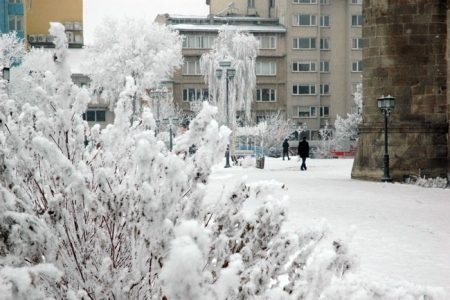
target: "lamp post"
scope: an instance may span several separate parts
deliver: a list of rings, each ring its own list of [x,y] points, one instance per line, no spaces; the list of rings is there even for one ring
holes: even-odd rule
[[[150,92],[150,97],[153,99],[157,98],[157,117],[156,122],[157,128],[155,134],[156,135],[157,135],[159,131],[160,121],[160,101],[162,97],[166,97],[167,95],[167,89],[165,86],[159,85],[158,88]],[[154,108],[154,101],[152,101],[152,108]]]
[[[221,61],[219,64],[221,68],[216,69],[216,75],[218,79],[221,79],[223,73],[223,69],[222,68],[225,68],[226,72],[226,117],[227,127],[230,127],[229,116],[229,91],[228,93],[229,85],[229,80],[233,79],[235,76],[236,70],[232,68],[230,68],[231,66],[231,62],[229,61]],[[224,167],[226,168],[230,168],[231,167],[230,162],[230,150],[229,148],[230,146],[228,142],[226,153],[226,163]]]
[[[291,129],[293,129],[296,133],[297,131],[298,142],[300,142],[300,135],[301,133],[306,131],[307,129],[307,123],[303,123],[302,126],[303,127],[298,127],[292,126]]]
[[[392,179],[389,174],[389,165],[388,142],[388,131],[387,120],[390,112],[395,106],[395,97],[390,96],[390,95],[386,97],[382,95],[381,97],[377,99],[378,104],[378,108],[384,115],[384,136],[385,142],[383,162],[384,164],[384,173],[381,179],[382,182],[392,182]]]
[[[169,118],[165,118],[161,121],[163,121],[163,124],[167,125],[168,123],[170,130],[169,147],[170,151],[172,151],[173,147],[173,133],[172,126],[174,125],[178,125],[179,123],[179,119],[177,118],[167,119]]]

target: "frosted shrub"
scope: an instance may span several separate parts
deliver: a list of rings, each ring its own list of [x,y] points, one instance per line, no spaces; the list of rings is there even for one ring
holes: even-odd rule
[[[444,188],[444,189],[449,187],[449,180],[446,178],[437,177],[433,179],[434,178],[428,178],[428,179],[424,177],[418,177],[415,183],[414,184],[422,187],[429,188]]]

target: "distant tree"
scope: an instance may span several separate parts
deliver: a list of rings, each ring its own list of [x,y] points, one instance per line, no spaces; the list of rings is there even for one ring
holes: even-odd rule
[[[263,140],[264,146],[268,151],[269,155],[273,157],[279,157],[282,152],[282,144],[285,139],[289,139],[292,132],[292,127],[293,123],[290,119],[286,119],[284,115],[281,111],[279,111],[267,117],[264,122],[267,124],[266,129],[263,136]]]
[[[230,123],[232,128],[236,128],[236,110],[243,110],[248,121],[250,117],[251,103],[253,99],[253,93],[256,86],[256,75],[255,71],[256,63],[256,58],[259,52],[259,42],[253,35],[246,32],[234,29],[232,26],[222,26],[210,52],[202,55],[200,62],[201,70],[209,89],[209,95],[211,95],[214,103],[219,109],[219,119],[222,124],[226,124],[226,70],[223,70],[222,78],[218,79],[216,75],[216,70],[220,68],[219,62],[224,61],[231,61],[231,68],[236,69],[236,74],[229,86],[229,101]]]
[[[331,158],[331,154],[330,152],[334,147],[336,145],[336,141],[337,140],[333,139],[332,132],[329,128],[329,125],[328,120],[323,128],[319,129],[319,142],[318,147],[316,150],[315,154],[317,158]]]
[[[363,97],[362,88],[362,84],[357,84],[357,90],[354,96],[354,100],[358,108],[357,112],[351,113],[347,113],[347,117],[348,118],[344,119],[339,116],[338,115],[334,125],[335,127],[335,140],[338,145],[341,139],[358,139],[358,130],[357,126],[362,123],[362,103]]]
[[[170,77],[175,70],[179,69],[183,61],[181,52],[182,44],[182,37],[176,32],[163,25],[156,24],[147,18],[128,17],[120,19],[108,18],[94,31],[94,44],[86,46],[86,56],[84,65],[91,79],[91,90],[97,93],[101,92],[103,98],[110,103],[110,108],[114,108],[120,94],[125,89],[126,79],[129,75],[135,80],[136,90],[136,99],[149,100],[148,90],[156,88],[161,82]],[[141,110],[139,105],[140,101],[136,101],[135,111]]]
[[[13,66],[13,64],[20,62],[23,56],[25,50],[24,45],[22,39],[18,37],[16,32],[8,32],[10,33],[0,34],[0,66],[9,68]]]

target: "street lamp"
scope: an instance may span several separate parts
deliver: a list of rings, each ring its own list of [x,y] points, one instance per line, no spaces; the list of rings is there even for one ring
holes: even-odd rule
[[[386,97],[382,95],[381,97],[377,99],[378,104],[378,108],[384,115],[384,130],[385,136],[384,134],[385,142],[385,151],[383,160],[384,164],[384,173],[381,179],[382,182],[392,182],[392,179],[389,174],[389,165],[388,142],[388,134],[387,119],[390,112],[395,106],[395,97],[390,96],[390,95]]]
[[[167,89],[165,86],[159,85],[157,89],[151,91],[150,93],[150,97],[153,99],[157,98],[157,116],[156,121],[157,129],[155,133],[155,135],[157,135],[159,131],[160,122],[160,101],[162,97],[167,97]],[[153,113],[154,111],[154,102],[152,99],[152,103]]]
[[[170,151],[172,151],[173,145],[173,135],[172,126],[175,125],[175,126],[179,124],[179,119],[177,118],[167,119],[169,118],[165,118],[162,120],[163,124],[167,125],[168,124],[170,128],[170,132],[169,147]]]
[[[297,131],[298,142],[300,142],[300,135],[302,132],[306,132],[307,128],[307,123],[303,123],[302,126],[303,127],[295,127],[295,125],[290,128],[295,131],[296,133]]]
[[[3,79],[9,82],[10,80],[10,68],[8,67],[3,67],[2,73]]]
[[[228,91],[229,87],[229,80],[233,79],[235,76],[236,70],[232,68],[230,68],[231,66],[231,62],[229,61],[220,61],[219,64],[221,68],[225,68],[226,70],[226,115],[227,127],[230,127],[229,116],[229,93]],[[231,167],[230,162],[230,153],[229,144],[228,142],[226,153],[226,161],[225,168],[229,168]],[[218,79],[221,79],[223,73],[223,69],[216,69],[216,75]]]

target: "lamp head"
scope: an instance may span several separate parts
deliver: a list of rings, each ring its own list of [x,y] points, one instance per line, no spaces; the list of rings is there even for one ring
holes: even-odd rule
[[[394,108],[395,106],[395,97],[391,96],[390,95],[386,97],[382,95],[381,97],[377,99],[377,103],[378,109],[383,110],[389,110]]]
[[[219,61],[219,66],[223,68],[227,68],[231,66],[231,62],[229,61],[221,61],[220,63]]]
[[[222,69],[216,69],[216,75],[218,79],[221,79],[223,71]]]
[[[236,71],[235,69],[231,68],[227,70],[227,75],[229,79],[233,79],[235,77]]]

